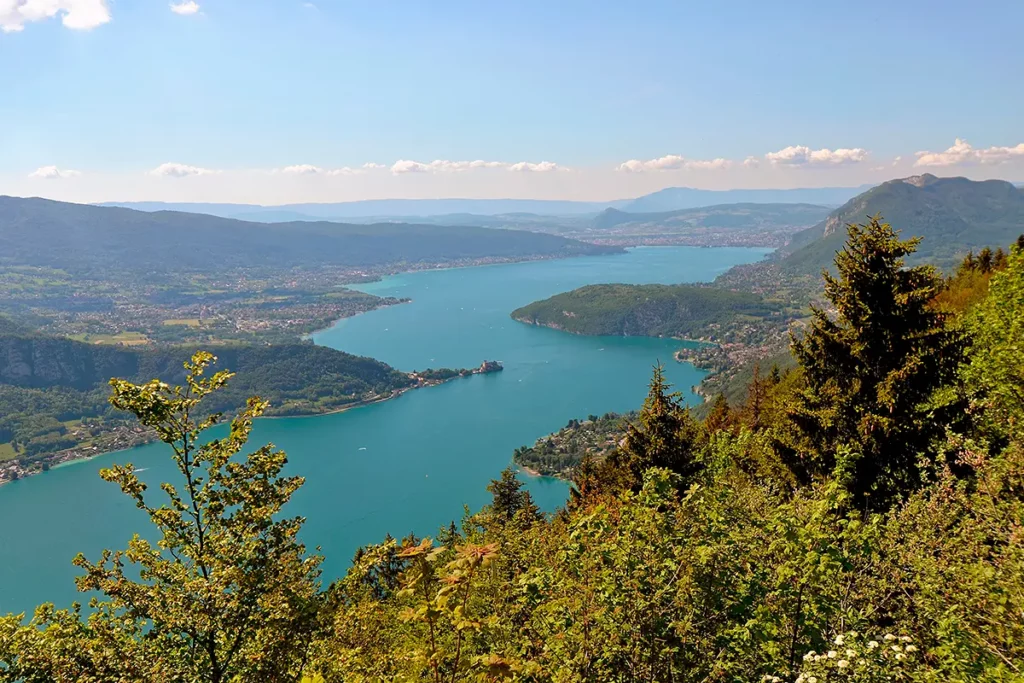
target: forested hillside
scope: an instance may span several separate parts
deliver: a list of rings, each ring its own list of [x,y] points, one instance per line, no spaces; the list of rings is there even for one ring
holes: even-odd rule
[[[113,409],[107,401],[110,377],[123,377],[142,382],[157,377],[175,384],[185,379],[182,363],[190,351],[177,347],[140,350],[38,336],[0,335],[0,446],[6,446],[6,457],[0,457],[0,462],[18,457],[27,465],[57,451],[78,447],[104,446],[101,450],[132,444],[144,435],[122,433],[129,416]],[[231,368],[236,374],[230,385],[207,403],[207,410],[232,412],[244,406],[248,396],[259,395],[273,403],[269,415],[317,414],[386,396],[417,383],[413,377],[377,361],[310,344],[277,345],[225,346],[217,349],[218,360],[211,368]]]
[[[846,224],[865,221],[869,216],[880,215],[899,227],[903,235],[924,238],[919,251],[910,258],[912,263],[931,263],[943,269],[951,268],[971,249],[976,251],[986,246],[1008,244],[1024,231],[1024,191],[1007,182],[998,180],[974,181],[961,177],[943,178],[926,174],[907,178],[888,181],[857,196],[829,215],[825,221],[795,236],[784,252],[780,265],[788,273],[817,275],[822,269],[830,266],[835,253],[844,244]]]
[[[719,402],[704,420],[696,420],[656,370],[644,405],[603,460],[583,458],[565,511],[543,516],[510,469],[490,483],[491,504],[439,529],[434,538],[387,538],[357,551],[347,576],[326,588],[319,582],[320,559],[299,540],[304,519],[289,516],[288,502],[304,480],[283,474],[286,455],[267,446],[243,455],[253,422],[267,407],[256,401],[232,424],[232,437],[203,446],[196,405],[212,399],[228,378],[208,373],[209,354],[195,354],[186,380],[188,399],[162,386],[114,382],[111,401],[159,432],[182,476],[163,491],[146,489],[129,464],[101,472],[149,515],[151,523],[124,553],[77,558],[79,590],[99,596],[90,613],[44,606],[34,615],[0,617],[0,679],[8,681],[293,681],[339,683],[352,681],[523,682],[627,681],[816,683],[935,682],[1016,683],[1024,674],[1024,398],[1024,247],[1016,247],[998,270],[968,274],[954,287],[930,268],[907,265],[916,247],[879,221],[851,227],[820,307],[793,347],[797,367],[755,378],[741,407]]]
[[[584,254],[613,253],[619,249],[587,244],[547,234],[518,231],[498,231],[475,227],[397,224],[355,225],[323,222],[255,223],[199,214],[164,211],[151,213],[122,208],[81,205],[38,199],[0,197],[0,265],[37,266],[92,274],[110,269],[133,272],[218,271],[234,267],[311,267],[327,265],[361,267],[405,264],[450,262],[483,258],[518,259],[533,257],[560,257]]]
[[[766,301],[757,294],[690,285],[636,285],[610,284],[587,286],[532,303],[513,312],[512,317],[518,321],[551,327],[576,334],[630,336],[662,336],[721,339],[736,326],[741,326],[749,320],[780,314],[782,306]]]

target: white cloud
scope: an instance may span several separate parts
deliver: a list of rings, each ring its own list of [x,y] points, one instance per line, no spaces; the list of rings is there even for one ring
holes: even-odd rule
[[[983,149],[973,148],[967,141],[956,138],[953,146],[942,152],[930,152],[926,151],[918,152],[915,166],[951,166],[961,164],[995,164],[1004,163],[1019,158],[1024,159],[1024,142],[1013,147],[995,146]]]
[[[749,168],[758,168],[760,165],[760,159],[754,156],[748,156],[743,162],[743,166]]]
[[[677,155],[667,155],[662,157],[645,161],[634,159],[624,162],[617,167],[618,171],[631,172],[659,171],[689,169],[696,170],[716,170],[728,168],[732,165],[732,162],[723,158],[718,158],[710,160],[693,160]]]
[[[544,172],[556,170],[568,170],[553,162],[543,161],[538,163],[528,162],[521,162],[513,163],[481,160],[465,161],[435,160],[428,163],[409,160],[398,160],[391,167],[392,174],[421,173],[450,173],[484,169],[505,169],[523,172]]]
[[[519,172],[546,172],[564,170],[569,170],[553,162],[543,161],[538,163],[524,162],[519,162],[508,166],[509,170]]]
[[[839,165],[863,162],[867,157],[867,151],[861,148],[840,148],[833,150],[825,148],[813,150],[806,146],[790,146],[778,151],[765,154],[765,159],[775,165],[788,165],[792,166],[809,165]]]
[[[197,14],[200,10],[200,5],[193,0],[183,0],[179,2],[171,2],[170,7],[171,11],[179,15],[192,15]]]
[[[273,171],[291,175],[311,175],[344,176],[361,175],[372,171],[386,168],[386,165],[369,162],[358,168],[344,167],[330,169],[308,164],[292,165]]]
[[[45,20],[60,15],[63,26],[70,29],[81,30],[88,30],[109,22],[111,18],[107,0],[0,0],[0,32],[12,32],[21,31],[26,23]]]
[[[60,169],[56,166],[51,165],[38,168],[27,176],[30,178],[51,180],[56,179],[63,179],[76,177],[81,175],[81,171],[66,169]]]
[[[302,164],[298,165],[293,165],[285,167],[281,170],[282,173],[294,175],[311,175],[322,174],[326,172],[325,169],[312,165],[306,164]]]
[[[902,161],[902,157],[900,156],[896,156],[892,162],[892,166],[897,166]]]
[[[179,163],[169,162],[160,165],[148,173],[151,175],[158,176],[179,178],[191,176],[200,176],[216,174],[219,171]]]

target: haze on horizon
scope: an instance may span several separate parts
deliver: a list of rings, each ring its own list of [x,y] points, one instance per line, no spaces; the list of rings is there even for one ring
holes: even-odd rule
[[[0,150],[0,193],[85,202],[114,201],[226,202],[264,204],[440,197],[616,200],[677,185],[707,189],[857,186],[920,173],[1024,181],[1024,92],[1020,87],[1019,27],[1024,21],[1024,4],[1008,0],[986,3],[964,13],[959,3],[909,1],[896,6],[876,0],[840,7],[800,1],[777,6],[741,1],[729,11],[664,2],[523,2],[500,7],[468,3],[200,0],[144,3],[137,0],[10,0],[0,3]]]

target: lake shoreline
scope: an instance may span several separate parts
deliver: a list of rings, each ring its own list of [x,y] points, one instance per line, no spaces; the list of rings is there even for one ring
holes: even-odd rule
[[[132,443],[106,449],[88,452],[80,452],[76,449],[68,449],[54,453],[44,461],[45,469],[21,470],[17,477],[0,479],[0,487],[10,483],[45,473],[52,469],[58,469],[72,465],[87,462],[98,457],[109,454],[128,451],[138,447],[160,441],[155,434],[144,435],[136,433]],[[257,419],[261,420],[273,420],[318,417],[342,413],[392,400],[412,390],[429,388],[448,383],[454,380],[487,373],[476,367],[475,369],[443,379],[420,380],[417,384],[397,389],[388,395],[362,399],[347,405],[323,411],[282,415],[266,415]],[[413,376],[416,373],[407,373]]]

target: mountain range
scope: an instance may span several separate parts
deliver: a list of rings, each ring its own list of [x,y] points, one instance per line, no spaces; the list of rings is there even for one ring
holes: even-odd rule
[[[386,199],[331,203],[304,203],[269,206],[246,204],[214,203],[112,202],[100,205],[135,209],[142,211],[178,211],[199,213],[251,221],[272,222],[364,219],[382,221],[405,220],[459,214],[486,216],[521,213],[548,216],[569,216],[592,215],[609,208],[636,213],[660,212],[731,203],[803,203],[838,206],[871,186],[865,185],[857,187],[803,188],[775,190],[753,189],[709,190],[681,187],[668,188],[636,198],[602,202],[590,202],[557,200],[449,198],[441,199]]]
[[[512,259],[558,257],[618,252],[618,248],[595,245],[548,234],[513,230],[496,230],[472,226],[445,226],[389,223],[368,225],[343,224],[323,221],[278,223],[248,222],[201,214],[166,211],[153,212],[0,196],[0,264],[42,266],[78,272],[93,269],[111,269],[147,272],[191,270],[217,271],[236,266],[255,267],[333,266],[368,267],[402,264],[454,262],[478,259]]]
[[[696,227],[728,228],[735,227],[811,225],[828,215],[830,208],[814,204],[768,203],[736,203],[648,213],[627,211],[611,208],[605,210],[592,219],[591,226],[596,229],[607,229],[630,224],[656,224],[661,226],[688,225]]]

